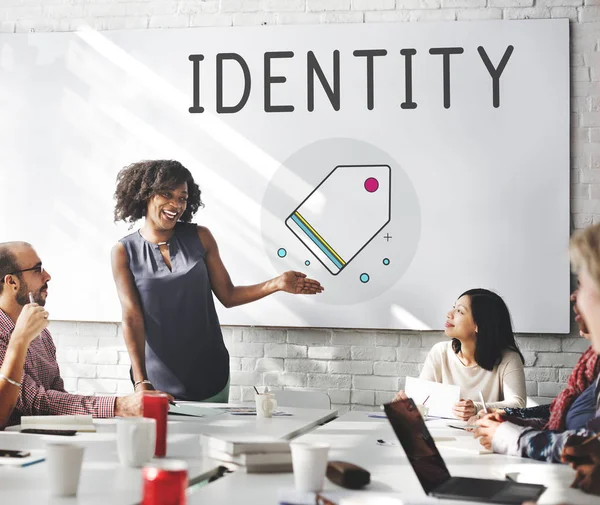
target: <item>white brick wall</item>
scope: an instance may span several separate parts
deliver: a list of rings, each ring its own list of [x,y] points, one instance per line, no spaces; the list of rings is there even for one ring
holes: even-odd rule
[[[600,221],[600,55],[598,43],[600,36],[600,8],[596,0],[168,0],[0,0],[0,32],[71,31],[84,24],[100,30],[276,24],[392,22],[441,20],[524,19],[568,17],[571,21],[572,140],[571,187],[571,205],[574,228],[580,228]],[[396,389],[403,386],[405,376],[417,374],[427,350],[444,337],[438,332],[403,332],[314,330],[244,328],[224,328],[225,340],[231,354],[232,377],[231,400],[252,400],[252,385],[326,390],[339,408],[371,409],[376,405],[389,400]],[[83,392],[124,393],[132,390],[127,377],[129,361],[119,326],[115,324],[55,322],[50,327],[57,344],[59,358],[67,390]],[[546,401],[563,387],[571,368],[587,344],[572,332],[572,336],[528,335],[518,339],[527,361],[526,377],[528,396]]]
[[[224,338],[231,355],[231,401],[252,400],[253,385],[274,388],[306,389],[327,391],[336,405],[342,409],[372,407],[390,399],[396,391],[404,386],[405,377],[418,375],[425,357],[431,346],[445,338],[441,332],[373,331],[273,329],[224,327]],[[129,376],[129,358],[117,324],[103,323],[72,323],[53,321],[49,327],[58,346],[58,358],[66,386],[71,392],[126,393],[132,391]],[[564,387],[572,366],[587,347],[587,340],[574,336],[519,335],[517,339],[526,359],[527,395],[536,401],[546,402]],[[93,333],[115,336],[97,338],[88,336]],[[97,345],[103,341],[109,342],[107,346]]]

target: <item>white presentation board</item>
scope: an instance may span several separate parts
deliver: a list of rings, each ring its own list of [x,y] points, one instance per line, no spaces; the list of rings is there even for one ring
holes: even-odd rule
[[[194,173],[206,205],[194,220],[209,227],[218,241],[224,262],[236,284],[258,283],[288,269],[302,270],[327,288],[321,296],[306,297],[277,294],[250,305],[219,311],[222,324],[367,328],[441,329],[447,311],[462,291],[482,286],[500,292],[509,305],[517,332],[567,332],[569,328],[569,270],[567,254],[569,227],[569,49],[567,20],[257,27],[0,35],[0,184],[1,240],[32,241],[51,275],[48,308],[53,319],[119,321],[120,309],[110,270],[110,248],[128,229],[112,222],[115,176],[122,167],[141,159],[177,158]]]

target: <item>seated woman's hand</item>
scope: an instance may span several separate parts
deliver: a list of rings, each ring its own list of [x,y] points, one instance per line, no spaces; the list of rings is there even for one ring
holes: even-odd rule
[[[589,494],[600,495],[600,467],[599,463],[594,465],[590,464],[578,466],[575,479],[571,485],[572,488],[577,488]]]
[[[495,413],[491,414],[485,414],[483,418],[475,422],[476,427],[474,434],[474,438],[479,438],[480,444],[489,450],[492,450],[492,446],[493,438],[498,427],[504,420],[501,414]]]
[[[488,406],[487,412],[486,412],[482,409],[475,415],[467,420],[468,424],[475,424],[476,421],[483,418],[487,415],[494,414],[499,414],[500,416],[504,416],[506,412],[502,409],[490,408]]]
[[[453,414],[458,418],[466,421],[472,417],[476,415],[476,408],[472,400],[465,400],[461,399],[459,402],[454,405],[453,410]]]
[[[596,439],[586,443],[587,438],[582,436],[572,435],[566,441],[562,453],[561,458],[563,462],[568,463],[574,468],[577,468],[581,465],[587,465],[591,464],[600,465],[600,440]]]
[[[400,390],[395,396],[393,400],[392,400],[393,402],[401,400],[405,400],[408,399],[407,395],[406,395],[404,390]]]

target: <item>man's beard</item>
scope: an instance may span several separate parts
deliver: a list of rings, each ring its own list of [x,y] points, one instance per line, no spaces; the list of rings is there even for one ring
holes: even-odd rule
[[[33,296],[35,303],[41,306],[45,306],[45,301],[42,297],[40,293],[41,289],[46,289],[47,285],[42,286],[38,291],[32,291],[27,284],[22,281],[21,286],[16,296],[16,300],[19,305],[23,306],[30,303],[29,294],[31,292]]]

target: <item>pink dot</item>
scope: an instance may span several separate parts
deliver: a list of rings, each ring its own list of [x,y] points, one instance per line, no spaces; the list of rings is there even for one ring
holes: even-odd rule
[[[371,177],[365,180],[364,186],[367,191],[372,193],[376,191],[379,187],[378,179]]]

